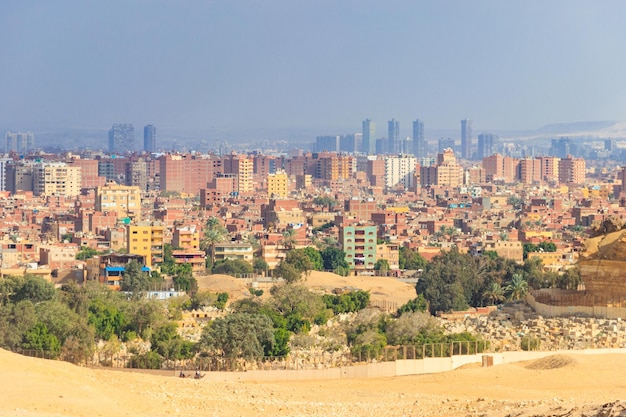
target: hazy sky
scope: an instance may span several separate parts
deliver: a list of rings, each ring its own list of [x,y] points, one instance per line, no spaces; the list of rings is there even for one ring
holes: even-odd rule
[[[163,128],[316,128],[322,133],[347,133],[344,129],[360,130],[361,121],[368,117],[377,123],[377,136],[385,136],[387,121],[395,117],[408,135],[412,119],[421,118],[428,128],[458,128],[461,118],[472,118],[476,129],[532,129],[551,123],[596,120],[626,120],[626,1],[477,1],[257,0],[191,1],[126,0],[78,1],[50,0],[0,0],[0,124],[15,129],[28,129],[30,123],[64,127],[108,128],[114,122],[129,122],[139,126],[151,123]]]

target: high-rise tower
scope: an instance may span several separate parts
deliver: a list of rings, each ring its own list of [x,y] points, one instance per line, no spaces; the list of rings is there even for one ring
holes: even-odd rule
[[[413,123],[413,153],[417,158],[421,158],[426,156],[426,147],[424,135],[424,127],[423,122],[417,119]]]
[[[461,154],[462,158],[468,160],[472,157],[471,153],[472,147],[472,121],[468,119],[463,119],[465,120],[461,120]]]
[[[362,122],[362,152],[366,154],[375,154],[375,123],[369,119],[367,119]]]
[[[478,135],[478,144],[477,159],[481,160],[486,157],[493,155],[495,152],[495,146],[498,138],[496,135],[489,133],[483,133]]]
[[[156,151],[156,127],[151,124],[144,126],[144,143],[143,150],[149,153]]]
[[[388,122],[388,144],[385,150],[389,153],[393,153],[397,154],[400,153],[400,141],[399,122],[393,119]]]
[[[134,126],[131,124],[114,124],[109,131],[109,153],[124,153],[134,151]]]

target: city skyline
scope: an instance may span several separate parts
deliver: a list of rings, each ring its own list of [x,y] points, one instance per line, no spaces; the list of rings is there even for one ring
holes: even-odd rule
[[[329,129],[359,131],[358,124],[367,117],[381,125],[392,118],[404,122],[401,137],[410,136],[410,122],[418,116],[431,129],[455,129],[459,120],[467,116],[474,121],[474,131],[533,130],[548,124],[598,120],[626,121],[626,88],[621,81],[626,59],[616,52],[626,38],[626,30],[619,18],[626,9],[626,4],[614,0],[596,4],[580,1],[516,4],[487,1],[449,3],[396,1],[389,4],[357,1],[301,3],[271,2],[217,2],[117,1],[95,4],[66,0],[52,3],[36,1],[4,3],[0,8],[0,52],[8,59],[0,75],[0,126],[8,130],[34,130],[39,126],[103,128],[121,120],[132,120],[139,127],[152,122],[163,132],[176,129],[229,131],[235,129]],[[395,22],[381,31],[362,29],[380,23]]]

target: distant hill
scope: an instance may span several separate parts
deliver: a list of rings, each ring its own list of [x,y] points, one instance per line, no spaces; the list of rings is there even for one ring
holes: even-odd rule
[[[570,133],[591,132],[606,129],[615,125],[618,122],[612,121],[588,121],[584,122],[580,122],[562,123],[546,125],[536,130],[537,133],[550,134],[565,134]]]

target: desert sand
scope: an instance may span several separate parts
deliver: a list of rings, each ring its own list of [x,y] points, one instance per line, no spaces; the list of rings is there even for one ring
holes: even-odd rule
[[[446,373],[404,377],[361,379],[259,382],[217,382],[208,377],[200,380],[178,378],[174,372],[167,376],[136,372],[81,368],[68,363],[24,357],[0,349],[0,415],[17,417],[136,416],[352,416],[618,416],[626,405],[618,401],[626,397],[626,356],[620,354],[602,355],[558,355],[538,360],[485,368],[474,365]]]

